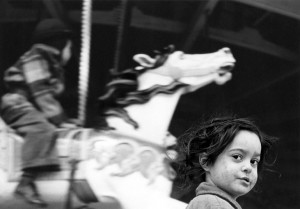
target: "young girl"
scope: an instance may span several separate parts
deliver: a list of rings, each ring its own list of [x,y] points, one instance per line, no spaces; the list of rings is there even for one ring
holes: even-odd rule
[[[203,182],[196,188],[196,197],[190,201],[187,209],[240,209],[241,207],[236,200],[239,197],[248,193],[255,185],[258,179],[258,174],[262,169],[265,162],[266,154],[276,139],[263,134],[255,124],[250,119],[227,117],[229,118],[214,118],[193,129],[188,130],[178,141],[178,148],[179,156],[178,161],[180,166],[177,173],[184,178],[186,183]]]

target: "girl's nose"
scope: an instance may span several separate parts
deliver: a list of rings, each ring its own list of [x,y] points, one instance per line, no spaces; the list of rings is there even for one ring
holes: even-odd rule
[[[242,167],[242,171],[246,173],[251,173],[252,169],[251,164],[249,163],[245,163]]]

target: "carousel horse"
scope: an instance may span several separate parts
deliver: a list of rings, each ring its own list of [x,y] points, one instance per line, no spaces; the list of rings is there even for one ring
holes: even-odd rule
[[[184,209],[186,204],[170,197],[172,186],[172,181],[176,175],[169,164],[170,159],[167,155],[168,147],[175,144],[177,139],[168,132],[169,125],[176,107],[181,95],[194,91],[206,85],[214,82],[221,85],[231,79],[231,70],[234,66],[235,60],[229,48],[223,48],[216,52],[207,54],[188,54],[178,51],[174,51],[173,47],[169,47],[152,58],[145,54],[137,54],[133,58],[139,65],[132,69],[126,70],[120,73],[114,72],[112,81],[107,84],[107,92],[99,98],[105,127],[89,129],[76,129],[59,138],[57,146],[60,153],[68,157],[77,166],[71,169],[72,189],[81,201],[86,203],[93,202],[98,202],[99,208],[146,209]]]

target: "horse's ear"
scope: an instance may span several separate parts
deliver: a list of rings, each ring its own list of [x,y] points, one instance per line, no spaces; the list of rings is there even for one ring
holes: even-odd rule
[[[145,54],[138,54],[133,56],[133,60],[134,60],[142,66],[148,68],[149,68],[153,67],[156,61],[156,60]]]

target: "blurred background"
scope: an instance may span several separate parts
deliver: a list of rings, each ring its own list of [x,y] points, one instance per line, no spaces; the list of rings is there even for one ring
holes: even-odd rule
[[[170,44],[174,44],[177,50],[181,50],[187,53],[211,53],[223,47],[229,47],[237,61],[232,80],[222,86],[211,84],[195,92],[182,97],[177,108],[170,126],[170,132],[177,137],[199,119],[212,114],[227,112],[254,118],[264,132],[281,139],[275,148],[277,159],[273,171],[265,172],[259,192],[254,192],[238,199],[244,209],[293,209],[300,208],[300,74],[299,64],[300,30],[300,0],[136,0],[93,0],[91,28],[90,71],[86,117],[86,127],[93,126],[97,112],[97,99],[104,91],[104,87],[109,79],[109,71],[113,68],[119,71],[137,65],[131,60],[134,54],[143,53],[154,55],[154,50],[158,50]],[[74,31],[74,55],[66,68],[67,90],[63,96],[62,101],[70,117],[77,117],[78,107],[78,82],[81,41],[82,1],[78,0],[0,0],[0,76],[3,77],[4,70],[13,64],[30,46],[31,33],[37,22],[44,18],[55,17],[70,25]],[[178,189],[175,181],[172,197],[187,202],[195,196],[194,190],[184,191]],[[2,81],[0,82],[0,93],[4,93]]]

